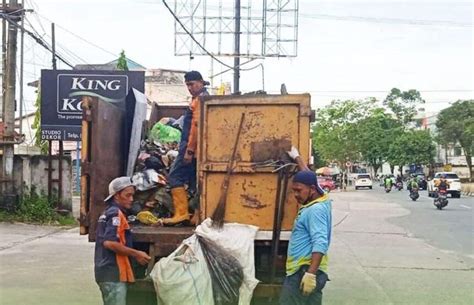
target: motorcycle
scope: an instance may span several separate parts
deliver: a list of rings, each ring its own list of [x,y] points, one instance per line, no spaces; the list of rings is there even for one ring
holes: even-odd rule
[[[398,181],[395,186],[395,188],[399,190],[399,191],[403,190],[403,183],[400,181]]]
[[[416,201],[419,197],[419,193],[417,188],[412,188],[410,192],[409,197],[414,201]]]
[[[390,192],[392,187],[390,186],[392,185],[389,185],[385,186],[385,192],[388,193]]]
[[[434,200],[434,205],[440,210],[448,205],[447,195],[447,191],[445,190],[439,190],[436,195],[436,196]]]

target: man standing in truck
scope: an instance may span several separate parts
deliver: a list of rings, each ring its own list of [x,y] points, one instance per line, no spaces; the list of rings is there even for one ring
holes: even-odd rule
[[[322,291],[328,279],[327,271],[328,265],[328,253],[331,237],[332,215],[331,216],[332,204],[327,195],[318,184],[316,174],[312,171],[302,169],[304,164],[295,148],[288,154],[299,163],[300,170],[293,178],[292,187],[295,197],[300,207],[294,223],[288,249],[286,268],[286,277],[282,289],[280,300],[280,305],[318,305],[322,304]]]
[[[109,185],[109,196],[105,199],[106,207],[103,213],[98,219],[97,228],[95,252],[95,278],[100,288],[104,305],[126,305],[127,284],[134,281],[134,276],[129,257],[133,257],[140,265],[145,265],[149,262],[150,258],[147,253],[132,248],[131,234],[126,215],[132,204],[135,188],[131,181],[130,177],[120,177],[113,180]]]
[[[198,136],[197,131],[200,114],[200,97],[209,95],[205,87],[209,83],[203,80],[202,75],[197,71],[191,71],[186,73],[184,77],[186,85],[192,97],[190,104],[184,115],[183,129],[179,146],[179,152],[177,157],[173,164],[168,177],[169,185],[170,185],[174,209],[174,217],[162,219],[161,222],[166,225],[172,225],[184,222],[189,220],[188,205],[188,194],[184,186],[186,185],[193,190],[196,186],[196,158],[197,142]]]

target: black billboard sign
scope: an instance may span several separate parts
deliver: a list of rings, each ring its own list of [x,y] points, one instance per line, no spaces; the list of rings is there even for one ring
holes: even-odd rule
[[[41,138],[44,140],[54,140],[77,141],[81,139],[81,127],[82,113],[81,102],[84,95],[99,97],[103,100],[112,103],[122,102],[131,88],[134,88],[143,93],[144,91],[144,72],[140,71],[105,71],[59,70],[42,70],[41,75]]]

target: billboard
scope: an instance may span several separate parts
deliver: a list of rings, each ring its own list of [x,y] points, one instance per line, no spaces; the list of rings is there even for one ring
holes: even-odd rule
[[[143,71],[103,71],[97,70],[93,71],[73,70],[41,70],[41,139],[49,140],[79,141],[81,138],[82,110],[81,104],[83,95],[98,97],[103,100],[112,103],[119,103],[123,101],[132,87],[143,93],[145,77]]]

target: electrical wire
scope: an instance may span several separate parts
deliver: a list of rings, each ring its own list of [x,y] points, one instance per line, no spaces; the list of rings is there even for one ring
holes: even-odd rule
[[[473,23],[465,23],[449,21],[439,20],[423,20],[391,18],[370,17],[354,16],[342,16],[323,14],[310,14],[300,13],[300,17],[304,18],[315,19],[330,19],[344,21],[366,22],[373,23],[398,24],[405,25],[433,26],[469,27],[473,27]]]
[[[185,26],[178,17],[169,6],[166,0],[162,0],[163,3],[175,20],[182,28],[191,39],[195,42],[197,46],[203,50],[206,54],[219,63],[229,69],[234,70],[239,66],[235,67],[227,64],[218,58],[204,47],[193,35]],[[263,67],[262,63],[250,68],[243,68],[238,70],[245,71],[249,71],[257,68],[261,66]]]
[[[65,54],[62,54],[63,57],[66,58],[66,54],[69,59],[69,61],[73,60],[71,61],[86,63],[88,62],[82,58],[78,55],[61,44],[60,43],[56,43],[56,47],[57,47],[56,53],[60,53],[60,56],[63,51]],[[44,38],[45,37],[50,39],[51,37],[50,35],[46,33],[40,34],[34,27],[31,22],[28,18],[25,18],[25,19],[33,32],[34,32],[46,42],[48,46],[52,49],[51,46]]]
[[[169,6],[166,0],[162,0],[163,3],[175,20],[195,43],[200,48],[209,56],[216,61],[222,65],[230,69],[234,69],[235,68],[225,63],[221,60],[216,57],[203,46],[193,35],[185,26],[178,17]]]
[[[116,54],[92,42],[82,37],[75,33],[60,25],[56,23],[55,22],[55,27],[56,26],[64,31],[86,43],[92,46],[101,50],[106,53],[115,57],[118,57],[118,54]],[[34,14],[48,21],[49,22],[54,23],[53,21],[52,21],[46,17],[36,12]]]
[[[56,53],[60,54],[60,55],[65,58],[67,57],[63,54],[60,53],[65,52],[69,58],[73,60],[73,61],[86,63],[86,61],[73,52],[66,48],[61,45],[63,44],[56,43],[56,47],[57,47]],[[42,38],[48,46],[52,49],[52,45],[46,40],[44,39],[45,37],[51,39],[51,36],[49,35],[45,32],[42,34],[39,33],[32,24],[30,20],[29,19],[25,17],[25,19],[33,32],[38,36]]]
[[[37,5],[31,0],[26,0],[27,3],[29,3],[29,6],[32,7],[34,12],[37,12],[39,9]],[[38,23],[43,31],[43,33],[46,33],[46,31],[41,21],[36,14],[35,17],[38,22]]]
[[[4,18],[10,24],[20,29],[26,33],[31,37],[39,44],[49,51],[49,52],[53,53],[52,49],[51,48],[44,40],[44,39],[39,37],[32,32],[19,25],[14,21],[6,14],[2,13],[0,13],[0,17]],[[56,53],[54,56],[67,65],[72,68],[74,68],[74,65],[73,65],[66,60],[60,55]]]

